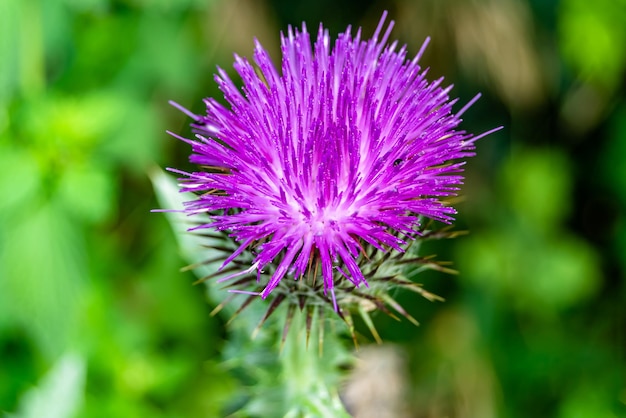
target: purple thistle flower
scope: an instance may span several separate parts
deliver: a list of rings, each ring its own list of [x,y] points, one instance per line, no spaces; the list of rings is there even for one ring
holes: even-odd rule
[[[367,248],[383,252],[403,253],[409,242],[421,236],[423,217],[450,223],[456,211],[445,203],[445,198],[456,195],[462,182],[462,159],[473,156],[474,142],[492,131],[476,136],[458,129],[461,115],[479,96],[455,113],[451,110],[457,100],[448,97],[452,86],[444,87],[442,78],[430,83],[418,62],[429,40],[413,59],[407,59],[407,50],[396,43],[387,44],[393,22],[383,31],[385,12],[371,40],[362,40],[360,28],[353,37],[349,28],[332,44],[328,31],[321,26],[313,46],[304,23],[301,31],[289,27],[287,35],[281,35],[282,65],[279,72],[266,50],[256,41],[253,63],[236,55],[234,67],[243,82],[243,90],[239,89],[224,70],[219,69],[215,78],[229,105],[225,107],[213,98],[205,99],[206,115],[196,115],[174,104],[194,119],[192,126],[197,134],[194,140],[177,137],[191,144],[193,152],[189,160],[205,169],[190,173],[172,170],[185,176],[181,190],[198,193],[197,199],[187,203],[185,210],[189,215],[209,213],[212,220],[193,229],[224,231],[237,242],[237,247],[224,261],[222,269],[244,253],[252,254],[247,265],[220,279],[224,281],[254,274],[262,287],[261,296],[266,299],[282,280],[321,275],[324,295],[330,294],[336,311],[335,289],[339,280],[348,280],[353,289],[369,285],[363,267],[368,261]],[[261,274],[270,266],[271,274],[267,280]]]

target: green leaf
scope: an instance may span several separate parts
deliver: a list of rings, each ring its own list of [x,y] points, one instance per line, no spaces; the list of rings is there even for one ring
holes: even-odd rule
[[[538,246],[526,254],[531,259],[524,267],[523,262],[524,258],[520,257],[519,268],[523,269],[524,273],[519,279],[518,287],[521,292],[520,296],[527,298],[527,307],[533,310],[532,306],[544,306],[559,310],[573,306],[595,295],[600,283],[601,276],[598,257],[593,248],[584,241],[570,234],[563,232],[553,239]]]
[[[182,256],[188,261],[192,263],[200,263],[207,259],[207,249],[203,246],[218,243],[206,238],[202,238],[186,230],[195,225],[195,222],[204,222],[208,221],[207,216],[203,217],[199,215],[194,218],[194,222],[184,213],[180,212],[184,207],[184,202],[194,200],[196,196],[192,193],[181,193],[177,184],[175,178],[156,168],[150,172],[150,176],[160,207],[166,210],[172,211],[164,213],[172,228],[180,249]],[[215,273],[221,264],[219,261],[213,263],[198,265],[194,270],[197,276],[201,277]]]
[[[69,220],[64,212],[49,204],[44,206],[26,211],[19,217],[15,217],[4,226],[3,236],[5,243],[0,249],[0,302],[3,312],[10,320],[22,325],[33,338],[38,348],[49,358],[53,358],[66,350],[74,339],[79,317],[80,300],[83,294],[86,271],[86,262],[82,237],[76,225]]]
[[[50,94],[28,102],[20,122],[29,138],[38,148],[49,148],[64,158],[75,155],[81,156],[94,150],[99,144],[113,135],[126,116],[126,100],[124,96],[108,92],[96,92],[83,95]]]
[[[69,212],[74,213],[81,219],[91,223],[104,221],[111,213],[116,201],[116,185],[115,178],[112,173],[97,165],[91,164],[71,165],[61,174],[59,182],[58,196]]]
[[[500,188],[504,197],[517,217],[524,222],[524,227],[537,233],[546,233],[563,221],[570,209],[570,191],[571,187],[569,163],[565,155],[553,150],[532,149],[518,149],[513,152],[511,158],[506,164]]]
[[[533,313],[540,313],[558,311],[575,305],[593,296],[599,287],[601,275],[598,256],[592,247],[584,241],[564,231],[559,232],[553,237],[545,239],[536,236],[527,241],[523,239],[523,235],[512,229],[503,228],[496,231],[486,231],[467,238],[458,247],[457,255],[461,272],[461,278],[480,286],[486,291],[507,301],[512,301],[517,308]]]
[[[616,88],[622,80],[623,71],[626,65],[626,49],[624,45],[626,41],[626,2],[622,0],[598,0],[594,1],[580,0],[563,0],[561,4],[558,23],[560,48],[565,60],[582,78],[603,86],[607,89]]]
[[[0,206],[0,222],[2,219],[2,212],[9,212],[20,211],[37,201],[37,195],[41,186],[41,175],[38,164],[29,152],[16,148],[0,145],[0,166],[5,175],[0,176]]]
[[[63,2],[73,9],[78,12],[105,12],[109,4],[109,0],[66,0]]]
[[[0,66],[0,109],[3,104],[8,102],[13,94],[18,89],[19,81],[19,49],[15,46],[19,44],[19,0],[4,0],[0,2],[0,62],[3,62]]]
[[[74,417],[82,405],[86,374],[86,366],[83,358],[74,354],[64,354],[37,386],[24,394],[20,402],[18,413],[10,416],[14,418],[70,418]]]
[[[115,104],[122,116],[110,134],[99,148],[100,155],[109,157],[116,162],[125,166],[143,176],[150,165],[157,161],[161,151],[161,143],[158,138],[166,139],[165,129],[162,125],[162,121],[158,117],[155,107],[151,103],[139,101],[131,97],[119,96]]]
[[[622,415],[616,415],[612,405],[611,392],[602,386],[604,382],[597,382],[593,384],[587,384],[581,385],[569,394],[560,407],[559,411],[558,418],[615,418]],[[617,398],[617,393],[614,397]]]

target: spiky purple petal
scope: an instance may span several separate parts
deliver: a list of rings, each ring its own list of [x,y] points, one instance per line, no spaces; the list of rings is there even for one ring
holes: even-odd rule
[[[328,32],[321,25],[313,45],[305,26],[299,31],[290,27],[281,37],[282,65],[279,72],[264,48],[256,41],[253,63],[236,55],[234,66],[243,83],[241,91],[224,70],[219,69],[215,79],[230,106],[225,107],[213,98],[206,99],[206,116],[192,115],[196,138],[188,141],[192,146],[191,162],[209,168],[205,171],[187,173],[182,190],[199,193],[197,199],[186,204],[188,214],[210,213],[212,222],[196,227],[227,231],[240,246],[225,262],[222,268],[248,249],[255,255],[250,267],[221,279],[228,280],[273,265],[274,269],[260,295],[265,299],[282,280],[301,278],[311,268],[320,269],[325,293],[333,294],[337,271],[356,287],[368,286],[359,263],[364,256],[363,245],[402,252],[408,240],[416,238],[421,216],[449,223],[456,211],[441,200],[456,195],[462,180],[462,159],[472,156],[476,136],[457,129],[466,106],[456,114],[451,110],[456,101],[449,98],[450,87],[442,87],[443,78],[430,83],[418,62],[427,42],[414,59],[408,61],[406,48],[386,43],[394,22],[389,24],[381,38],[385,18],[384,14],[371,40],[361,40],[360,29],[353,38],[350,27],[332,45]]]

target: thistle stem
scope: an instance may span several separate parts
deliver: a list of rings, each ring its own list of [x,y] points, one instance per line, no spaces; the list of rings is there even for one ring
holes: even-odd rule
[[[287,408],[286,418],[323,417],[351,418],[351,416],[345,409],[339,397],[338,386],[342,376],[337,364],[351,356],[334,332],[326,332],[323,343],[324,352],[319,352],[315,343],[319,336],[316,326],[312,327],[310,337],[311,345],[307,347],[306,314],[296,309],[285,343],[284,349],[280,356],[281,370]]]

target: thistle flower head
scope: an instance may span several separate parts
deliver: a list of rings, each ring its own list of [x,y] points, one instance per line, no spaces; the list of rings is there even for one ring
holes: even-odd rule
[[[462,159],[473,156],[474,142],[478,137],[459,129],[460,117],[478,96],[456,113],[452,109],[457,100],[449,97],[451,86],[445,87],[441,78],[431,82],[426,79],[427,71],[418,64],[426,43],[414,58],[407,58],[407,48],[388,41],[393,22],[384,29],[385,14],[371,39],[362,40],[360,28],[353,36],[350,27],[333,42],[327,30],[321,26],[313,43],[304,23],[301,30],[291,28],[281,37],[282,63],[277,69],[267,52],[257,41],[252,62],[235,55],[234,67],[244,84],[241,90],[221,68],[215,78],[229,105],[225,106],[213,98],[205,99],[206,115],[196,115],[179,107],[194,119],[195,140],[181,138],[191,144],[193,152],[189,160],[203,168],[191,173],[172,170],[184,175],[182,190],[196,192],[198,198],[186,204],[185,211],[190,214],[209,213],[211,221],[196,227],[225,233],[236,245],[224,260],[221,280],[240,284],[257,282],[259,296],[284,295],[277,289],[286,279],[291,284],[307,280],[338,312],[336,290],[368,288],[376,254],[403,254],[410,242],[424,233],[424,218],[450,223],[455,212],[444,200],[456,195],[462,182]]]

